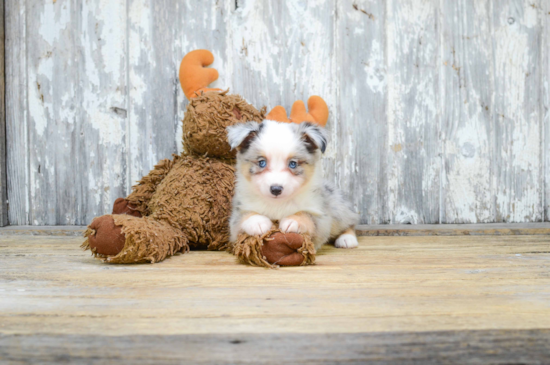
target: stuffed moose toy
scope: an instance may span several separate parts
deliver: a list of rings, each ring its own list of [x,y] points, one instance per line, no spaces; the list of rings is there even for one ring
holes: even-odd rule
[[[315,250],[310,238],[306,235],[295,233],[281,233],[274,225],[272,231],[260,237],[241,234],[236,242],[229,242],[229,222],[235,175],[235,153],[227,143],[226,127],[248,121],[262,122],[265,118],[285,122],[312,121],[324,126],[328,118],[328,109],[325,102],[319,97],[311,97],[308,102],[309,114],[301,101],[294,102],[289,120],[283,107],[277,106],[265,117],[265,107],[259,111],[240,96],[218,89],[211,89],[206,87],[218,78],[218,72],[212,68],[204,68],[214,62],[213,54],[206,50],[194,50],[182,59],[179,74],[182,89],[189,101],[183,121],[183,153],[161,161],[132,188],[131,194],[114,202],[112,214],[94,218],[85,233],[86,240],[81,247],[90,250],[94,256],[108,263],[155,263],[177,253],[185,253],[192,249],[229,250],[243,263],[266,267],[307,265],[315,262]]]

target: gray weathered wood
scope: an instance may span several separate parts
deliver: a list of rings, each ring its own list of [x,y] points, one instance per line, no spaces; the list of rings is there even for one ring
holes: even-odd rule
[[[5,54],[6,72],[6,116],[7,182],[9,206],[9,222],[16,225],[29,224],[29,165],[29,150],[28,145],[26,89],[27,80],[26,75],[27,69],[26,65],[27,61],[26,52],[27,43],[25,30],[26,26],[26,2],[17,0],[5,0],[6,50]]]
[[[361,214],[362,223],[375,224],[392,222],[392,214],[388,202],[388,167],[386,163],[389,154],[396,153],[388,148],[388,124],[381,122],[387,120],[387,70],[385,29],[386,7],[382,1],[337,1],[337,26],[335,40],[335,87],[339,90],[336,101],[335,117],[329,127],[332,132],[329,156],[325,161],[325,168],[328,176],[334,175],[336,182],[353,202],[355,209]]]
[[[227,36],[229,40],[226,62],[227,82],[233,92],[240,93],[250,102],[258,107],[266,105],[269,110],[277,105],[283,105],[289,114],[293,103],[298,100],[303,100],[306,104],[308,98],[313,95],[321,95],[327,103],[331,112],[328,125],[334,124],[334,117],[336,89],[333,74],[333,66],[334,14],[335,2],[331,0],[290,2],[267,2],[247,0],[238,2],[238,6],[229,18],[227,28]]]
[[[402,0],[387,0],[386,26],[388,87],[387,97],[388,157],[383,163],[387,164],[388,181],[387,196],[391,223],[434,223],[440,221],[440,175],[441,163],[439,139],[439,82],[438,67],[440,62],[438,24],[439,2],[434,0],[426,1]]]
[[[64,216],[49,224],[58,224],[63,221],[73,219],[72,224],[80,225],[89,223],[95,216],[111,212],[113,201],[128,191],[127,178],[128,174],[127,117],[125,110],[128,102],[127,64],[128,60],[126,27],[127,19],[127,8],[125,2],[79,2],[74,3],[74,21],[70,23],[76,33],[74,46],[78,51],[76,64],[67,66],[77,74],[79,79],[75,86],[75,95],[77,99],[75,118],[75,129],[72,133],[69,144],[73,146],[78,157],[75,167],[76,173],[66,170],[63,175],[58,172],[59,179],[73,179],[78,182],[78,200],[80,205],[74,209],[80,213],[76,217],[63,211]],[[69,201],[76,193],[67,182],[67,194],[60,199]],[[57,0],[54,5],[60,7],[69,6],[69,2]],[[58,210],[63,206],[60,200]]]
[[[451,223],[494,222],[494,209],[492,189],[492,151],[491,144],[493,133],[492,122],[493,108],[492,104],[493,86],[493,58],[490,16],[491,12],[490,1],[448,0],[443,2],[441,13],[441,35],[442,43],[440,67],[441,73],[440,107],[441,111],[443,164],[442,168],[441,211],[442,222]]]
[[[331,139],[323,161],[326,177],[339,185],[361,215],[361,223],[439,223],[534,222],[548,219],[550,195],[550,121],[548,4],[546,0],[340,1],[335,0],[271,2],[255,0],[193,2],[168,0],[133,0],[118,2],[59,0],[6,0],[6,165],[10,225],[87,224],[95,216],[110,212],[114,198],[126,195],[133,184],[159,160],[181,150],[181,121],[187,103],[180,89],[177,74],[182,55],[196,48],[212,49],[221,78],[212,86],[232,89],[258,107],[281,104],[289,110],[293,102],[317,94],[326,100],[331,111],[327,128]]]
[[[86,102],[79,97],[78,49],[74,46],[80,42],[80,31],[77,27],[76,17],[82,14],[71,2],[33,1],[26,1],[26,56],[27,66],[25,71],[26,83],[25,93],[27,134],[27,169],[29,184],[29,208],[27,213],[30,224],[74,224],[80,214],[79,210],[82,184],[87,176],[82,174],[79,152],[84,152],[80,145],[82,139],[95,137],[86,133],[82,136],[77,125],[79,120],[78,113]],[[29,22],[33,22],[37,26],[29,27]]]
[[[194,1],[177,2],[171,1],[130,0],[129,5],[128,29],[129,45],[129,103],[128,107],[129,127],[127,139],[127,147],[129,151],[129,177],[128,188],[150,170],[160,159],[171,158],[172,154],[182,150],[181,135],[182,137],[181,122],[187,103],[180,86],[178,77],[179,65],[184,54],[192,50],[204,48],[212,50],[216,57],[215,66],[220,72],[220,80],[213,85],[225,86],[222,82],[227,75],[223,64],[227,40],[225,26],[231,8],[228,2],[207,2],[198,7]]]
[[[128,4],[128,25],[129,89],[127,110],[128,120],[127,138],[128,158],[128,188],[149,171],[151,167],[161,159],[170,158],[176,149],[175,136],[178,130],[177,111],[180,107],[177,102],[177,91],[180,87],[177,77],[178,66],[174,60],[176,56],[174,51],[176,35],[181,28],[178,17],[180,8],[185,6],[182,2],[135,0],[130,0]]]
[[[358,236],[460,236],[465,235],[470,236],[499,235],[503,236],[514,235],[550,235],[550,222],[543,222],[539,223],[495,223],[473,224],[422,224],[418,225],[402,224],[381,224],[357,225],[356,232]],[[20,235],[47,236],[75,236],[82,237],[86,229],[86,226],[8,226],[6,227],[0,227],[0,236]]]
[[[325,246],[318,252],[316,266],[282,268],[276,271],[236,263],[235,257],[225,252],[197,251],[175,256],[154,265],[107,265],[78,249],[81,237],[0,236],[0,363],[110,363],[114,362],[185,363],[283,363],[298,364],[383,362],[416,364],[437,363],[524,364],[529,363],[548,364],[550,317],[548,298],[550,291],[548,236],[376,237],[360,237],[358,249],[346,250]]]
[[[494,93],[493,114],[494,131],[492,144],[493,190],[495,209],[493,220],[499,222],[526,222],[542,220],[542,206],[543,186],[541,150],[541,133],[542,129],[540,105],[539,101],[541,96],[540,79],[541,28],[539,19],[540,1],[524,0],[493,0],[492,5],[491,23],[493,40]]]
[[[542,364],[550,362],[550,330],[505,330],[414,332],[303,334],[273,333],[257,334],[205,334],[160,336],[156,335],[130,335],[120,336],[35,334],[22,336],[12,334],[0,335],[0,358],[12,364],[75,363],[167,364],[180,363],[207,364],[275,364],[287,363],[298,364],[362,364],[366,363],[385,364]]]
[[[544,217],[544,221],[550,221],[550,2],[546,1],[541,1],[540,15],[542,34],[540,60],[540,69],[541,75],[540,79],[541,95],[541,117],[543,122],[542,147],[542,153],[544,157],[544,173],[543,177],[545,183],[543,200],[542,204]]]
[[[0,227],[8,224],[7,191],[7,168],[6,164],[7,160],[6,153],[6,138],[5,89],[5,32],[4,9],[4,0],[0,0]]]

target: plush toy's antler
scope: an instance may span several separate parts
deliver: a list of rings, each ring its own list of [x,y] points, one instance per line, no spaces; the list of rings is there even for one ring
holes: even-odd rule
[[[280,122],[284,122],[289,123],[290,121],[287,116],[287,114],[285,108],[279,105],[277,106],[276,106],[267,114],[266,119]]]
[[[194,50],[185,55],[180,64],[179,75],[180,83],[185,95],[189,99],[200,95],[200,92],[213,91],[221,91],[220,89],[214,88],[207,88],[208,85],[218,79],[218,70],[211,68],[204,68],[214,62],[214,56],[209,50]]]
[[[291,121],[299,123],[303,121],[313,122],[321,126],[325,126],[327,122],[329,113],[328,107],[325,101],[321,97],[317,96],[311,96],[308,100],[308,107],[309,113],[307,113],[303,101],[299,100],[294,103],[291,110],[290,119]]]
[[[314,123],[324,127],[327,123],[329,112],[326,102],[320,96],[311,96],[308,100],[308,105],[309,113],[307,113],[304,102],[300,100],[294,102],[291,111],[290,118],[287,117],[285,109],[281,106],[274,107],[266,117],[266,119],[282,122],[288,122],[299,123],[306,121]]]

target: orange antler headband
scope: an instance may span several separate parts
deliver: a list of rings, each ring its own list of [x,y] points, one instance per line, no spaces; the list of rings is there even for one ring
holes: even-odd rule
[[[185,95],[189,99],[198,96],[203,92],[212,91],[221,91],[221,89],[213,88],[207,88],[208,85],[218,79],[218,70],[211,68],[204,68],[214,62],[214,56],[209,50],[194,50],[185,55],[180,64],[179,75],[180,83]]]
[[[320,96],[311,96],[308,100],[308,106],[309,114],[306,110],[305,105],[301,100],[294,102],[289,119],[287,116],[286,110],[280,105],[273,108],[266,117],[266,119],[273,120],[280,122],[295,123],[300,123],[304,121],[311,122],[323,127],[326,125],[328,119],[329,113],[328,107],[325,101]]]

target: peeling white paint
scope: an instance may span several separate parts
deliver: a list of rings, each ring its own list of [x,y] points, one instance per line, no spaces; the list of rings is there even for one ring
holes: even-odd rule
[[[367,83],[373,92],[378,93],[383,93],[386,89],[386,68],[383,50],[380,44],[377,40],[373,40],[371,44],[371,50],[370,54],[371,56],[368,61],[364,67],[364,69],[367,75]]]
[[[53,1],[49,1],[44,4],[43,11],[38,22],[41,36],[50,46],[53,46],[55,41],[58,41],[62,33],[62,31],[66,29],[71,20],[70,16],[71,12],[71,3],[67,2],[65,6],[57,7]]]
[[[8,53],[8,68],[23,90],[7,96],[9,104],[25,106],[15,121],[8,113],[8,123],[19,133],[12,137],[20,147],[29,143],[44,147],[29,146],[19,159],[25,171],[10,188],[10,196],[23,199],[9,199],[12,223],[88,223],[91,217],[110,211],[112,202],[168,153],[172,142],[174,151],[181,152],[181,121],[186,103],[176,79],[180,58],[191,49],[207,48],[213,51],[220,78],[212,85],[239,93],[258,107],[281,104],[289,110],[293,102],[318,93],[327,101],[330,111],[328,130],[331,138],[323,161],[328,177],[342,188],[367,223],[407,223],[529,221],[542,219],[544,187],[548,170],[540,124],[544,111],[539,104],[548,105],[548,68],[545,64],[548,37],[540,7],[525,1],[516,4],[476,2],[458,5],[452,1],[377,1],[330,0],[271,2],[240,0],[235,11],[233,2],[207,2],[199,7],[193,2],[157,4],[146,0],[84,2],[75,10],[70,2],[43,2],[29,6],[10,0],[11,17],[23,23],[18,29],[8,29],[8,40],[21,37],[24,57],[17,66]],[[73,188],[65,184],[80,178]],[[77,158],[83,167],[71,165]],[[540,31],[546,34],[539,45]],[[59,196],[49,201],[44,195]],[[63,155],[60,146],[71,152]]]
[[[124,39],[126,30],[124,26],[126,17],[125,13],[126,9],[124,2],[120,2],[108,0],[100,0],[99,7],[101,12],[102,22],[101,31],[100,35],[102,44],[101,51],[103,62],[105,72],[111,74],[113,79],[117,80],[121,77],[120,73],[123,68],[122,65],[125,59],[124,54],[126,50],[120,47],[120,40]]]

